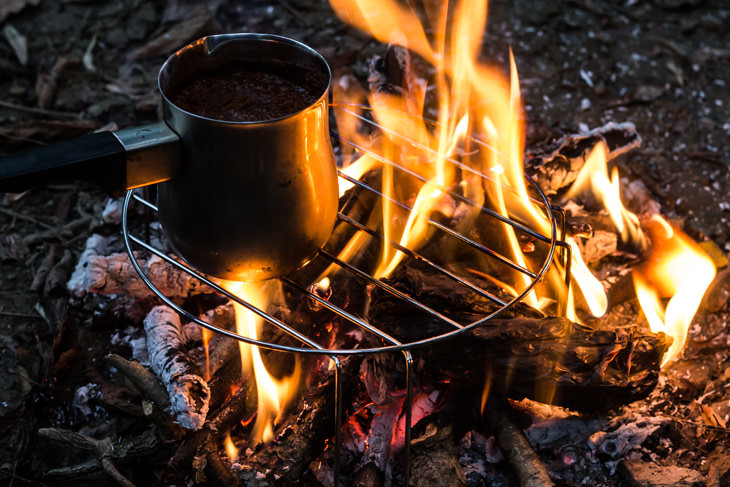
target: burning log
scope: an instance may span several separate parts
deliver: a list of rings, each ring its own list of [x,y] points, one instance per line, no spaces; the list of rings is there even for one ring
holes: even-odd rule
[[[664,334],[645,331],[634,325],[607,330],[571,322],[565,318],[532,316],[522,317],[517,314],[527,306],[514,308],[511,318],[492,319],[464,334],[451,339],[448,346],[423,348],[423,360],[417,361],[417,376],[437,377],[470,383],[477,387],[486,384],[491,393],[519,399],[524,397],[585,412],[603,410],[643,398],[654,388],[658,380],[661,360],[672,340]],[[414,262],[408,262],[392,281],[394,286],[430,306],[441,310],[457,322],[467,324],[482,318],[493,304],[483,299],[474,301],[464,300],[469,293]],[[404,305],[401,301],[382,291],[373,292],[368,320],[383,329],[411,337],[449,331],[438,318]],[[398,370],[398,361],[384,365],[383,370]],[[385,360],[395,360],[383,355]]]
[[[591,149],[599,142],[605,142],[609,150],[608,159],[612,159],[637,147],[641,144],[641,138],[637,132],[633,123],[616,123],[612,122],[583,134],[572,134],[562,137],[545,149],[526,153],[525,172],[532,177],[546,194],[555,194],[572,183],[584,165]]]
[[[260,444],[256,447],[252,455],[245,459],[238,459],[241,465],[240,478],[246,487],[286,486],[295,484],[313,461],[322,451],[327,439],[331,437],[334,430],[334,370],[330,370],[321,376],[316,385],[307,389],[293,408],[280,422],[283,426],[268,445]],[[347,358],[343,360],[343,384],[349,383],[347,377],[351,377],[356,366],[354,359]]]
[[[211,416],[202,428],[186,437],[169,463],[170,467],[176,470],[194,464],[194,458],[202,456],[206,458],[204,470],[207,476],[218,480],[220,485],[231,485],[235,483],[229,470],[220,468],[221,462],[218,456],[216,442],[238,422],[244,417],[247,404],[248,387],[244,384],[240,386],[236,392]],[[224,483],[224,479],[232,480]]]
[[[205,421],[209,406],[210,394],[210,389],[206,381],[201,377],[197,366],[183,348],[182,332],[179,314],[164,305],[153,308],[144,320],[144,324],[147,337],[147,344],[152,368],[164,383],[170,397],[170,408],[180,424],[184,428],[196,430],[201,428]]]
[[[356,185],[344,192],[339,201],[340,213],[351,219],[364,224],[372,211],[376,208],[379,196],[376,192],[365,189],[360,186]],[[356,227],[342,220],[337,220],[333,232],[325,245],[322,249],[332,255],[338,255],[358,231]],[[311,262],[291,276],[295,281],[305,286],[309,286],[313,282],[330,266],[332,261],[318,254]],[[360,178],[363,183],[379,191],[381,178],[381,170],[377,169],[369,172]]]

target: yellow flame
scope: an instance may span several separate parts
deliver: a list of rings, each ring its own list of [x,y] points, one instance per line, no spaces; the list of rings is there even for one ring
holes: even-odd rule
[[[673,338],[673,342],[663,360],[663,366],[679,357],[685,344],[688,331],[703,296],[716,274],[716,268],[711,258],[691,239],[657,215],[645,225],[650,237],[649,255],[646,260],[633,271],[633,277],[638,299],[653,332],[662,331]],[[669,298],[666,307],[662,306],[661,298]]]
[[[625,208],[620,197],[620,185],[618,169],[614,167],[610,181],[607,168],[608,149],[605,143],[601,141],[595,145],[589,154],[582,169],[566,194],[566,198],[572,198],[581,193],[592,191],[593,195],[601,201],[607,210],[623,241],[633,243],[643,249],[646,244],[637,216]]]
[[[618,170],[614,168],[610,181],[606,162],[608,151],[605,144],[600,142],[592,149],[584,166],[565,197],[571,198],[581,193],[589,191],[603,203],[623,241],[629,242],[645,253],[645,261],[633,270],[633,278],[638,300],[652,331],[665,333],[673,338],[673,343],[663,358],[663,366],[679,357],[686,342],[687,332],[704,294],[715,275],[715,267],[712,261],[698,245],[659,216],[654,216],[643,225],[651,237],[648,242],[636,215],[626,209],[621,201]],[[662,304],[662,298],[670,298],[665,308]]]
[[[402,45],[429,61],[436,70],[433,80],[438,108],[436,124],[430,125],[423,120],[425,88],[416,79],[410,65],[405,66],[402,96],[376,92],[369,99],[374,119],[383,129],[382,137],[370,149],[378,153],[378,160],[392,161],[421,178],[420,187],[413,188],[412,180],[403,177],[401,168],[395,169],[389,164],[382,164],[382,187],[381,230],[385,238],[415,250],[433,234],[428,218],[448,207],[451,197],[446,192],[458,187],[478,207],[487,199],[493,208],[505,217],[518,220],[548,236],[552,229],[545,210],[530,198],[523,171],[524,121],[516,64],[510,51],[510,74],[506,77],[500,69],[486,65],[478,61],[487,14],[486,0],[465,0],[433,3],[425,6],[425,21],[431,24],[425,30],[418,15],[393,0],[331,0],[331,4],[340,17],[382,41]],[[599,282],[587,271],[579,252],[573,252],[574,277],[593,313],[602,314],[605,310],[605,295]],[[516,230],[507,224],[495,223],[494,234],[509,244],[497,252],[533,273],[535,263],[523,254]],[[546,279],[551,285],[532,291],[526,298],[528,303],[539,308],[553,305],[564,295],[563,268],[551,270]],[[380,262],[374,274],[378,278],[389,276],[405,256],[387,244],[382,250]],[[529,276],[502,266],[498,274],[507,276],[506,288],[520,293],[533,281]],[[339,85],[335,91],[336,106],[365,98],[361,93],[350,94]],[[338,122],[338,130],[349,139],[364,143],[351,122]],[[454,158],[469,165],[474,171],[455,171]],[[413,210],[406,212],[390,200],[406,203]],[[570,301],[569,316],[576,318],[570,297]],[[476,175],[481,173],[489,176],[486,182]],[[461,224],[468,229],[469,222]]]
[[[224,447],[227,455],[231,462],[235,462],[238,457],[239,449],[234,443],[230,435],[229,431],[224,438]]]
[[[406,63],[401,96],[377,92],[370,95],[369,102],[382,135],[375,141],[365,141],[357,132],[354,122],[338,127],[340,134],[367,146],[378,155],[359,164],[379,164],[382,168],[382,191],[385,197],[381,203],[379,227],[386,239],[416,250],[434,234],[428,219],[438,212],[448,218],[449,193],[456,189],[480,207],[486,200],[494,211],[549,236],[552,230],[545,208],[531,198],[523,170],[525,136],[523,111],[516,64],[511,51],[508,77],[501,70],[478,61],[487,14],[486,0],[462,0],[426,3],[421,17],[396,0],[329,0],[338,16],[382,41],[400,45],[416,53],[432,65],[436,72],[430,78],[438,110],[436,123],[424,122],[425,84],[414,78],[413,68]],[[671,241],[682,242],[681,261],[667,255],[662,239],[653,238],[647,264],[635,273],[639,298],[654,329],[662,329],[676,340],[665,362],[681,350],[688,325],[715,270],[688,240],[674,232]],[[526,303],[542,310],[563,301],[568,318],[579,321],[574,302],[578,290],[592,315],[601,316],[606,312],[607,300],[603,286],[584,263],[575,240],[566,239],[572,251],[570,293],[566,293],[563,279],[565,268],[556,262],[543,280],[547,285],[535,287],[526,297]],[[569,197],[588,190],[605,205],[622,238],[646,252],[648,245],[637,216],[625,209],[620,198],[619,175],[616,168],[609,178],[606,162],[609,152],[602,142],[591,150],[584,168],[569,193]],[[535,247],[528,256],[520,246],[520,231],[505,223],[495,222],[490,228],[496,253],[533,273],[547,250]],[[478,268],[468,270],[482,276],[495,272],[503,289],[514,294],[522,293],[533,279],[509,266],[489,261],[487,273]],[[405,256],[387,244],[382,251],[375,277],[388,277]],[[674,265],[688,269],[699,267],[690,284],[678,283],[663,270]],[[364,102],[365,94],[348,95],[340,93],[341,100]],[[664,310],[656,296],[672,297]],[[658,254],[670,262],[649,265]],[[456,171],[454,159],[469,166]],[[661,291],[672,282],[673,292],[667,295]],[[472,222],[458,222],[469,233]],[[402,204],[412,208],[411,212],[403,211]],[[420,180],[414,188],[413,174]],[[360,246],[352,243],[349,252]]]
[[[294,370],[291,375],[278,379],[269,372],[264,361],[259,348],[239,341],[243,374],[253,370],[255,379],[258,404],[257,416],[251,435],[252,444],[270,441],[274,435],[274,426],[280,419],[287,405],[295,396],[301,374],[299,361],[297,357]],[[238,282],[228,281],[223,284],[226,289],[259,309],[265,310],[271,298],[277,290],[278,281],[254,282]],[[248,338],[258,339],[262,320],[259,316],[240,305],[236,303],[235,310],[237,333]]]

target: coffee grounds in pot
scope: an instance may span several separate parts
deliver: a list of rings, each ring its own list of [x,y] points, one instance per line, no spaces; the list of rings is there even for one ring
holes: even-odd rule
[[[184,80],[181,84],[169,91],[168,97],[172,103],[186,111],[208,118],[224,121],[247,122],[267,121],[280,118],[299,112],[314,103],[322,93],[322,87],[313,85],[308,89],[293,81],[291,73],[280,70],[276,73],[270,66],[264,67],[253,64],[233,67]],[[305,73],[302,82],[312,77],[313,73]]]

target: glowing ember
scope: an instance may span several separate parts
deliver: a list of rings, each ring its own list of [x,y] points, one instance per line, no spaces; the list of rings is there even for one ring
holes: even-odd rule
[[[278,379],[271,375],[265,364],[259,348],[239,341],[243,373],[253,370],[256,383],[256,388],[258,399],[256,420],[251,435],[252,444],[270,441],[274,435],[274,426],[281,417],[288,403],[294,396],[298,386],[300,377],[300,365],[297,359],[294,372],[289,376]],[[268,302],[277,290],[278,281],[266,282],[226,282],[224,286],[227,290],[260,309],[266,309]],[[236,323],[237,331],[240,335],[257,340],[262,319],[241,305],[235,304]]]

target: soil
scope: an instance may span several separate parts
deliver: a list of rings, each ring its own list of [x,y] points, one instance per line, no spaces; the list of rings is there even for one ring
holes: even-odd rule
[[[642,180],[662,207],[662,212],[711,250],[721,266],[730,248],[730,95],[727,88],[730,81],[730,9],[723,0],[572,0],[548,2],[498,0],[491,2],[482,56],[507,69],[510,46],[515,54],[528,121],[527,148],[608,122],[634,122],[643,139],[642,146],[617,160],[623,178]],[[262,32],[288,36],[312,46],[326,58],[337,77],[349,71],[365,84],[369,61],[386,47],[340,22],[326,3],[300,0],[192,0],[92,2],[75,0],[12,0],[0,6],[0,155],[97,130],[112,130],[159,120],[159,96],[156,83],[158,69],[168,55],[201,35],[228,32]],[[85,183],[50,185],[0,197],[0,485],[39,485],[39,473],[61,458],[71,465],[89,459],[38,436],[38,428],[52,426],[74,430],[89,428],[75,398],[80,387],[99,380],[95,371],[103,354],[116,350],[108,337],[131,323],[116,319],[111,301],[79,304],[70,299],[64,286],[89,234],[119,235],[119,224],[101,219],[107,197],[99,190]],[[725,364],[730,356],[727,299],[730,292],[719,290],[713,305],[697,314],[684,358],[667,371],[658,390],[648,399],[631,407],[638,414],[672,417],[661,438],[653,434],[631,454],[659,464],[692,468],[709,479],[730,458],[725,451],[730,411]],[[629,485],[614,467],[621,459],[608,454],[582,455],[590,449],[582,443],[574,447],[585,461],[561,465],[561,485]],[[123,469],[138,485],[153,485],[156,481],[139,473],[171,456],[163,439],[142,458],[132,457]],[[85,434],[110,435],[132,427],[128,419],[116,419]],[[117,485],[104,474],[88,481],[101,485]],[[495,472],[491,477],[514,486],[512,478]],[[118,417],[98,406],[102,418]],[[546,457],[562,455],[540,451]]]

